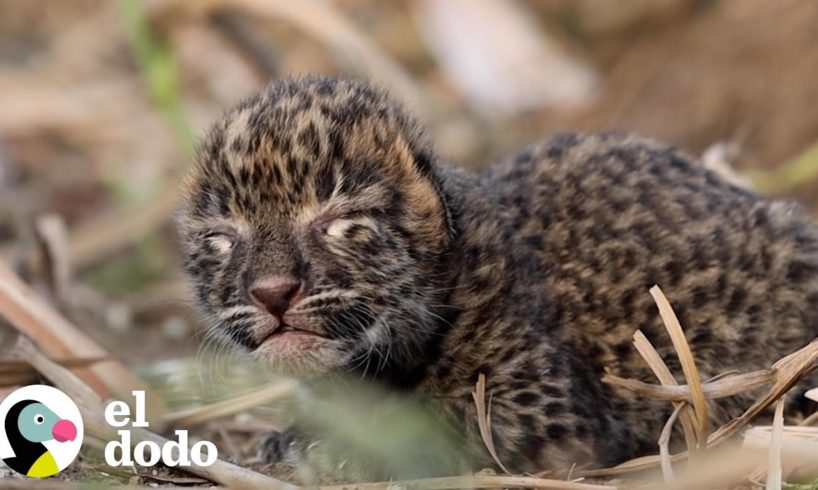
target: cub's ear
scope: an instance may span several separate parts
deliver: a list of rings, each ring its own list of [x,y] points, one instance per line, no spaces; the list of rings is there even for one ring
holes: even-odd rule
[[[423,147],[415,149],[411,153],[411,160],[416,172],[430,183],[441,209],[445,222],[445,226],[447,238],[447,246],[451,245],[457,237],[458,232],[452,210],[452,201],[446,193],[446,190],[441,173],[441,168],[433,151],[428,145],[423,145]]]
[[[406,204],[412,226],[426,237],[441,237],[434,245],[437,249],[449,247],[453,243],[457,233],[450,200],[446,194],[444,182],[438,162],[430,142],[417,124],[404,115],[389,118],[370,121],[350,129],[349,139],[354,141],[356,149],[362,154],[375,157],[383,162],[381,168],[392,181],[398,183]]]

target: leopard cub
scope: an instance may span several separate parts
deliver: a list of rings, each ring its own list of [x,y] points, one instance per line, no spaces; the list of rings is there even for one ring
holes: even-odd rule
[[[482,373],[490,400],[494,443],[500,460],[517,473],[611,464],[655,451],[656,439],[672,406],[632,395],[600,382],[604,372],[652,382],[653,377],[631,345],[632,334],[640,328],[675,372],[680,368],[648,291],[655,283],[663,288],[679,316],[704,379],[727,372],[762,369],[818,336],[818,231],[796,206],[767,200],[734,185],[674,148],[635,136],[616,134],[562,134],[535,144],[474,174],[443,163],[414,119],[382,91],[360,81],[309,77],[277,81],[236,107],[214,125],[200,146],[197,162],[185,185],[185,199],[179,222],[188,273],[202,310],[226,343],[284,373],[322,379],[346,372],[389,390],[417,395],[436,407],[441,419],[460,429],[475,453],[485,456],[472,391]],[[712,423],[722,423],[748,406],[753,400],[741,395],[711,402]],[[291,444],[288,438],[268,445],[279,456]]]

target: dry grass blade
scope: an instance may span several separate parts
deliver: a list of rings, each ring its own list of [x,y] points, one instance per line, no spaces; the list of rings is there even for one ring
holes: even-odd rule
[[[766,460],[767,451],[755,449],[742,449],[731,447],[708,452],[706,458],[698,458],[694,464],[689,464],[677,469],[674,480],[669,482],[663,480],[661,475],[650,475],[640,480],[638,485],[632,485],[632,488],[648,489],[675,490],[731,489],[746,488],[747,476],[756,468]]]
[[[818,388],[814,388],[808,391],[803,395],[807,398],[816,402],[818,402]]]
[[[674,480],[674,475],[670,457],[669,444],[673,427],[680,413],[686,406],[682,404],[678,404],[668,419],[661,432],[658,444],[660,449],[661,467],[664,479],[668,482]]]
[[[423,490],[442,490],[468,488],[476,489],[481,488],[527,488],[561,490],[616,490],[616,486],[589,484],[578,482],[515,476],[477,475],[465,475],[463,476],[434,478],[415,480],[323,486],[319,488],[323,490],[383,490],[399,488],[407,488]]]
[[[104,421],[103,412],[103,398],[81,378],[71,371],[62,367],[52,360],[31,341],[20,335],[13,350],[16,355],[26,360],[36,370],[69,396],[77,405],[81,412],[86,431],[91,434],[101,439],[107,439],[116,437],[115,429]]]
[[[58,312],[38,297],[36,293],[10,270],[0,262],[0,317],[4,318],[21,334],[31,339],[52,359],[58,362],[82,359],[100,359],[108,356],[105,350]],[[90,366],[73,368],[73,372],[104,398],[108,398],[116,395],[122,399],[134,389],[146,389],[144,383],[122,364],[112,359],[108,359]],[[165,413],[166,409],[163,401],[147,392],[148,413],[153,416]]]
[[[729,375],[714,381],[706,382],[702,385],[704,393],[708,398],[713,399],[728,397],[769,384],[773,381],[775,373],[771,370],[760,370],[747,373]],[[635,392],[641,395],[660,400],[675,401],[692,401],[689,385],[656,385],[633,379],[620,377],[608,374],[601,378],[603,382]]]
[[[43,250],[43,256],[48,265],[47,269],[49,278],[51,291],[59,303],[64,304],[68,303],[68,292],[71,282],[71,268],[70,253],[68,243],[68,235],[65,223],[59,216],[51,215],[46,215],[38,218],[35,224],[36,233]]]
[[[808,426],[818,423],[818,412],[816,412],[805,418],[799,425]]]
[[[634,335],[634,346],[659,380],[664,385],[678,385],[677,381],[654,347],[641,331],[637,330]],[[683,431],[685,438],[686,446],[690,451],[698,445],[697,433],[695,427],[695,421],[692,414],[689,409],[682,408],[680,414]],[[687,405],[681,402],[676,402],[673,407],[681,406],[684,407]]]
[[[493,441],[493,437],[491,429],[491,418],[490,405],[486,400],[485,394],[486,386],[486,379],[484,374],[480,372],[476,385],[475,390],[472,394],[476,407],[479,430],[484,443],[491,456],[500,468],[505,472],[510,475],[512,474],[499,459]]]
[[[783,413],[785,400],[781,397],[776,405],[770,444],[768,466],[768,471],[766,485],[766,490],[781,490],[782,484],[782,462],[781,453],[783,426]]]
[[[46,480],[44,479],[27,479],[21,480],[11,479],[7,479],[2,481],[1,487],[5,490],[88,490],[89,484],[85,482],[75,482],[53,479]],[[156,486],[144,486],[118,485],[106,486],[109,490],[155,490]]]
[[[733,435],[765,410],[808,374],[813,368],[818,356],[818,341],[813,341],[808,345],[776,362],[772,367],[776,371],[774,384],[766,394],[758,400],[740,416],[732,420],[713,433],[708,441],[708,446],[713,446],[725,440]]]
[[[9,269],[0,262],[0,315],[8,321],[17,331],[34,339],[51,358],[56,360],[67,358],[104,357],[106,352],[56,311],[38,297],[36,293],[23,282]]]
[[[776,426],[758,426],[748,429],[743,435],[742,447],[760,450],[764,450],[767,455],[767,461],[753,472],[749,479],[752,481],[763,482],[766,473],[770,479],[767,468],[771,468],[770,473],[774,471],[772,459],[774,455],[774,451],[780,453],[781,471],[780,481],[784,481],[792,477],[799,481],[813,480],[818,474],[818,459],[813,455],[818,454],[818,428],[799,426],[780,426],[780,440],[776,441]],[[780,446],[774,449],[775,444]],[[765,484],[760,482],[759,487]]]
[[[21,359],[10,359],[6,360],[0,360],[0,386],[23,385],[32,383],[37,380],[38,375],[37,371],[27,362]],[[108,358],[92,358],[90,359],[77,359],[73,360],[69,359],[62,360],[59,364],[67,369],[87,367],[107,359]]]
[[[16,386],[30,384],[35,381],[38,375],[36,371],[27,362],[16,360],[10,360],[6,361],[0,361],[0,387]]]
[[[248,393],[200,407],[178,411],[168,414],[164,419],[167,426],[190,426],[245,411],[268,402],[292,396],[297,388],[297,382],[290,380],[285,380],[262,387]]]
[[[784,425],[781,430],[782,434],[782,448],[791,447],[814,454],[818,454],[818,427],[811,427],[799,425]],[[755,426],[748,429],[743,435],[745,446],[769,449],[771,442],[771,435],[775,426]]]
[[[654,300],[673,344],[691,392],[693,411],[695,419],[697,433],[698,449],[703,449],[706,445],[708,429],[708,413],[707,404],[698,370],[690,348],[678,319],[669,302],[658,286],[653,286],[649,291]]]
[[[766,394],[750,406],[743,414],[724,425],[710,435],[707,442],[707,448],[713,448],[725,442],[780,398],[812,370],[818,357],[818,340],[813,342],[776,362],[772,367],[775,373],[773,385]],[[661,456],[653,455],[634,459],[613,467],[600,469],[578,470],[576,474],[592,477],[606,477],[643,471],[661,465]],[[670,460],[674,462],[687,458],[689,453],[684,452],[672,456]],[[813,422],[818,422],[818,417],[811,417]]]
[[[300,487],[288,483],[262,474],[247,468],[241,467],[218,458],[211,466],[203,467],[193,465],[184,468],[184,471],[231,488],[235,488],[259,490],[265,489],[282,490],[300,490]],[[132,430],[133,444],[143,441],[153,441],[161,447],[169,440],[150,431],[140,430]]]
[[[641,472],[661,465],[661,457],[658,455],[651,455],[636,458],[612,467],[604,468],[581,470],[576,470],[573,474],[585,477],[600,478],[605,478]],[[676,454],[670,457],[671,462],[680,461],[687,457],[687,452]]]

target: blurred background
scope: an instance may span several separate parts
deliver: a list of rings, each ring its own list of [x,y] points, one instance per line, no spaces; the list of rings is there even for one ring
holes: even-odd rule
[[[0,259],[10,264],[96,339],[131,365],[161,371],[160,362],[194,357],[203,334],[181,277],[172,219],[180,179],[191,162],[196,139],[222,112],[272,79],[292,74],[323,73],[368,78],[391,90],[426,124],[442,155],[455,164],[476,168],[555,131],[611,129],[634,131],[675,144],[734,177],[768,195],[792,197],[818,212],[818,3],[807,0],[554,0],[550,1],[214,0],[3,0],[0,4]]]

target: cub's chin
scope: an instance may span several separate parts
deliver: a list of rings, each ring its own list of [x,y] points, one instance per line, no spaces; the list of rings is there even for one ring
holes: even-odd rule
[[[275,371],[288,376],[307,377],[315,377],[340,369],[346,364],[348,357],[342,349],[341,342],[311,333],[299,330],[286,330],[269,335],[250,355],[257,360],[267,365]]]

